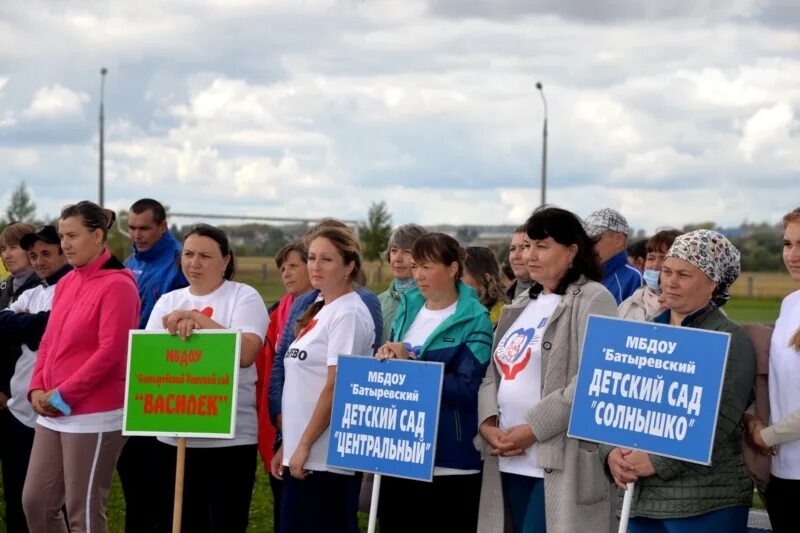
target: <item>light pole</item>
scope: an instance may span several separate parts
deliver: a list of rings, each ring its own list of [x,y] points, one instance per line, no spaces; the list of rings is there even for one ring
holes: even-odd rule
[[[544,107],[544,111],[542,145],[541,174],[541,204],[542,206],[546,204],[546,184],[547,162],[547,146],[548,126],[547,128],[548,119],[547,102],[543,90],[543,86],[541,82],[536,82],[536,88],[540,93]]]
[[[100,69],[101,79],[100,103],[99,116],[99,204],[102,208],[104,205],[104,87],[105,77],[108,71],[104,66]]]

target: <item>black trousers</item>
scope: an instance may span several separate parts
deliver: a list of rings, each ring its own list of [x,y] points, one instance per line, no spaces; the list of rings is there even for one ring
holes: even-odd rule
[[[278,532],[280,531],[280,525],[281,521],[280,519],[282,502],[283,486],[283,481],[275,477],[270,473],[268,473],[269,481],[273,498],[273,531]]]
[[[7,410],[2,410],[3,437],[6,441],[2,446],[2,473],[4,493],[7,531],[11,533],[28,533],[28,528],[24,514],[21,500],[34,438],[35,431],[22,423]]]
[[[772,528],[773,533],[795,533],[800,530],[800,518],[794,505],[797,505],[798,497],[800,493],[800,480],[789,480],[771,476],[766,494],[766,505]]]
[[[455,533],[471,533],[477,530],[478,514],[482,476],[479,474],[434,476],[432,483],[384,476],[381,481],[378,514],[381,533],[438,533],[444,531]]]
[[[158,505],[158,493],[153,488],[153,477],[152,472],[164,468],[166,448],[154,437],[129,437],[122,451],[117,463],[117,471],[119,475],[126,505],[125,520],[125,533],[151,533],[158,531],[160,518]]]
[[[282,500],[280,533],[355,533],[359,532],[357,519],[358,497],[363,474],[346,475],[320,471],[312,472],[303,480],[294,479],[285,467]]]
[[[246,533],[257,465],[257,444],[212,448],[187,448],[186,455],[181,532],[186,533]],[[165,475],[161,484],[166,490],[162,492],[160,509],[162,517],[159,521],[159,531],[170,532],[174,497],[174,485],[177,447],[158,443],[167,448],[165,466],[162,471]]]

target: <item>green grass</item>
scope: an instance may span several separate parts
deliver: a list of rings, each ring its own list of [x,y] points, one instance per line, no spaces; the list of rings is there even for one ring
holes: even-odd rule
[[[753,323],[766,323],[773,324],[776,320],[780,309],[781,299],[765,299],[741,297],[734,296],[723,308],[732,320],[740,324]]]
[[[735,296],[723,307],[732,320],[741,323],[775,323],[780,307],[780,299],[760,299]],[[272,496],[267,475],[260,460],[258,468],[250,511],[250,522],[249,531],[256,533],[268,533],[273,531],[272,510]],[[124,501],[116,473],[107,511],[109,523],[109,532],[114,533],[122,533],[124,529]],[[268,304],[276,301],[283,295],[283,288],[277,276],[270,272],[270,281],[263,281],[258,277],[241,277],[239,281],[250,284],[259,291]],[[367,531],[367,515],[360,514],[361,531]],[[756,493],[753,503],[754,507],[764,508]],[[6,532],[5,522],[0,517],[0,533]],[[3,511],[3,500],[0,498],[0,511]]]

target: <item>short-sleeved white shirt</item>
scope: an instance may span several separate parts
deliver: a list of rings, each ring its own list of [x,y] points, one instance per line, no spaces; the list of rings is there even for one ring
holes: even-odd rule
[[[507,430],[514,426],[527,423],[525,413],[541,400],[541,374],[542,370],[541,351],[542,335],[551,315],[561,300],[561,296],[556,294],[540,294],[537,299],[530,301],[524,310],[502,337],[493,354],[493,359],[501,379],[498,392],[499,426],[502,430]],[[539,465],[538,444],[534,444],[526,450],[526,455],[499,458],[499,468],[501,472],[511,473],[532,477],[544,478],[544,472]]]
[[[350,292],[324,305],[289,347],[284,358],[285,378],[282,399],[283,441],[283,464],[287,467],[310,421],[320,395],[327,381],[328,366],[337,366],[339,354],[371,356],[375,335],[375,327],[368,309],[357,292]],[[328,447],[329,427],[313,444],[304,468],[320,472],[330,470],[326,465]]]
[[[784,299],[772,334],[769,359],[769,384],[770,418],[773,424],[789,416],[800,408],[800,355],[790,344],[791,339],[800,326],[800,291],[795,291]],[[771,473],[781,479],[800,480],[800,440],[780,444],[778,453],[771,461]]]
[[[164,316],[175,310],[196,310],[202,312],[227,329],[237,330],[244,334],[250,333],[256,335],[263,341],[269,320],[266,308],[262,298],[255,289],[247,285],[226,280],[222,285],[210,294],[199,296],[192,294],[189,287],[176,290],[161,296],[155,305],[146,326],[145,330],[163,330],[162,320]],[[235,432],[234,439],[187,438],[187,447],[210,448],[257,444],[256,390],[257,370],[254,364],[238,370],[238,393]],[[176,438],[159,436],[159,441],[176,446]]]
[[[411,353],[413,358],[418,358],[420,354],[420,349],[433,332],[448,318],[454,314],[456,310],[457,302],[443,309],[437,310],[429,310],[424,306],[420,309],[411,325],[403,337],[402,341],[406,349]]]

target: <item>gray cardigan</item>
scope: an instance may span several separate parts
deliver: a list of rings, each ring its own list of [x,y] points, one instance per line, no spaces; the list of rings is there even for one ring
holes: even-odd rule
[[[613,511],[613,487],[605,476],[597,445],[566,437],[582,346],[589,314],[617,317],[617,305],[612,295],[599,283],[582,279],[569,286],[546,327],[542,339],[542,371],[541,400],[527,412],[526,418],[539,444],[539,461],[544,471],[546,517],[548,533],[573,533],[577,531],[603,532],[616,530],[616,519]],[[489,455],[487,444],[479,434],[474,442],[485,458],[479,516],[478,532],[495,533],[512,529],[503,498],[497,458]],[[500,381],[495,365],[490,363],[479,391],[479,423],[498,413],[497,394]],[[494,347],[522,312],[530,299],[526,298],[504,308],[495,332]]]

